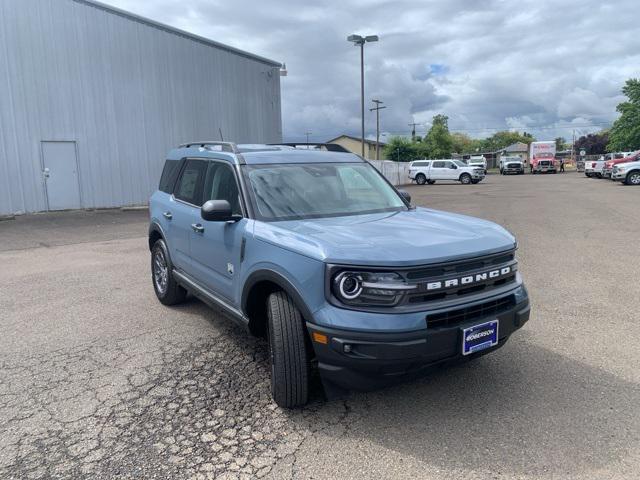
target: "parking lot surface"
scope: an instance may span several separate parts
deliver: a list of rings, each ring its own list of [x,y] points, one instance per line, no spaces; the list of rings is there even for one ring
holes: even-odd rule
[[[408,187],[415,204],[479,216],[502,224],[518,236],[520,269],[529,288],[533,306],[531,320],[499,351],[462,366],[438,370],[411,383],[327,403],[317,388],[308,407],[290,412],[277,408],[270,399],[265,342],[248,337],[229,321],[196,300],[170,309],[156,301],[149,277],[146,212],[81,212],[26,216],[0,225],[0,478],[411,478],[444,479],[475,478],[625,478],[637,478],[640,467],[640,353],[637,346],[640,257],[638,250],[640,189],[572,174],[541,176],[490,176],[479,185],[440,184]]]

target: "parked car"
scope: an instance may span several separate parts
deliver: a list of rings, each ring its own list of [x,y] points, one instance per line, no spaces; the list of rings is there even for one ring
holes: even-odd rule
[[[409,178],[413,181],[420,185],[429,184],[433,184],[437,181],[455,181],[464,184],[476,184],[482,180],[485,176],[484,171],[479,167],[472,167],[459,160],[418,160],[411,163],[409,169]]]
[[[621,152],[610,154],[605,155],[605,161],[603,165],[602,174],[602,178],[611,178],[612,174],[613,166],[618,164],[623,163],[634,161],[639,158],[640,151],[635,152]]]
[[[530,319],[529,298],[516,262],[516,238],[505,229],[488,221],[411,205],[409,195],[395,189],[371,164],[352,153],[262,145],[245,146],[222,142],[202,142],[182,145],[169,153],[157,191],[151,196],[148,244],[151,252],[151,281],[158,300],[167,306],[183,302],[188,292],[226,313],[251,333],[267,339],[273,399],[282,407],[302,406],[307,401],[311,368],[317,369],[329,398],[344,390],[367,389],[391,383],[424,370],[428,366],[465,360],[496,350]]]
[[[467,165],[471,167],[481,168],[483,173],[486,175],[487,173],[487,162],[486,158],[482,155],[478,155],[474,156],[472,155],[466,162]]]
[[[532,168],[531,174],[542,173],[553,173],[553,174],[557,173],[557,169],[554,160],[538,160]]]
[[[602,178],[602,171],[604,167],[605,157],[601,156],[598,160],[592,161],[586,161],[584,170],[585,176],[590,177]]]
[[[521,157],[517,156],[504,156],[500,158],[499,167],[500,173],[504,175],[512,173],[517,174],[524,174],[524,163]]]
[[[631,162],[619,163],[613,167],[612,175],[612,179],[616,181],[620,181],[627,185],[640,185],[640,159],[636,156],[635,160]]]

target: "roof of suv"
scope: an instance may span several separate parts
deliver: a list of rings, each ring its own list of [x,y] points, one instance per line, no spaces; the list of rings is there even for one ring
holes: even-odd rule
[[[322,150],[318,148],[299,148],[283,145],[251,144],[234,144],[226,142],[213,142],[207,143],[185,144],[169,152],[168,159],[173,160],[179,160],[186,157],[211,158],[222,159],[233,163],[253,165],[264,164],[287,164],[365,162],[360,156],[347,152]]]

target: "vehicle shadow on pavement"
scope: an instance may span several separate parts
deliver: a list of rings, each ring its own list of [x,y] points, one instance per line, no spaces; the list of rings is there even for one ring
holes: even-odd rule
[[[503,473],[509,477],[523,475],[574,475],[603,468],[624,458],[637,440],[640,422],[637,412],[640,396],[638,386],[598,368],[592,367],[529,342],[520,335],[496,353],[457,367],[446,368],[411,383],[368,394],[353,395],[349,401],[352,420],[348,433],[352,445],[362,441],[369,441],[444,470]],[[349,442],[342,442],[336,447],[348,449]]]

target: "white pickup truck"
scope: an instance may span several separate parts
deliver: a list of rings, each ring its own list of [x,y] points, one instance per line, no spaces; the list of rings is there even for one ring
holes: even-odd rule
[[[483,168],[477,167],[472,167],[459,160],[447,159],[442,160],[417,160],[411,163],[409,167],[409,178],[413,181],[420,185],[429,184],[433,184],[437,181],[445,180],[452,181],[458,181],[464,184],[476,184],[482,180],[485,176]]]
[[[613,166],[612,175],[612,179],[615,181],[620,181],[627,185],[631,185],[640,186],[640,160],[637,160],[633,162],[621,163]]]
[[[585,161],[585,165],[584,170],[585,176],[589,177],[593,177],[602,178],[602,174],[605,162],[605,157],[601,156],[598,160],[593,160]]]
[[[471,167],[481,168],[482,169],[484,174],[486,175],[487,171],[487,162],[486,158],[482,155],[473,155],[467,160],[466,164]]]

